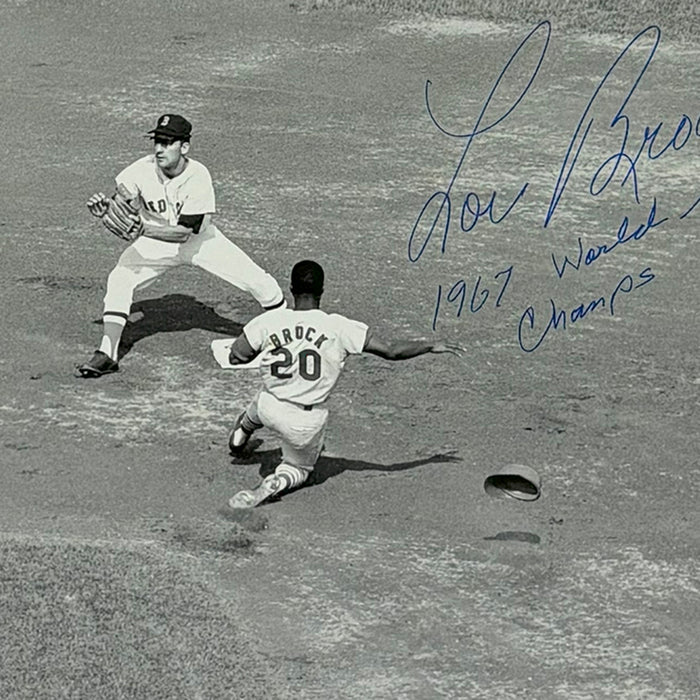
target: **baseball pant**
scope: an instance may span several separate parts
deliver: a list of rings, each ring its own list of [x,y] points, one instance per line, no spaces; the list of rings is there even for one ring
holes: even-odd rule
[[[247,409],[248,416],[254,421],[263,425],[278,435],[281,443],[283,462],[309,471],[313,469],[322,449],[329,412],[325,406],[317,405],[308,410],[296,404],[278,399],[267,391],[261,390]]]
[[[192,265],[205,270],[253,296],[263,308],[280,304],[284,297],[276,280],[259,266],[242,250],[220,232],[217,228],[211,224],[197,234],[193,234],[186,242],[180,244],[161,241],[151,238],[141,237],[124,250],[107,281],[107,288],[104,300],[104,314],[128,318],[135,292],[146,287],[169,269],[184,265]]]

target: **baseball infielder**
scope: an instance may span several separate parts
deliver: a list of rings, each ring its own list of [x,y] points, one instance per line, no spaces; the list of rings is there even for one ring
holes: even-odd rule
[[[267,310],[285,305],[284,296],[277,282],[237,246],[224,236],[211,221],[211,215],[215,213],[215,196],[210,173],[204,165],[189,157],[191,123],[178,114],[165,114],[158,119],[156,127],[149,132],[154,144],[154,152],[132,163],[116,176],[116,185],[125,187],[136,199],[140,212],[143,233],[125,249],[108,278],[103,313],[104,333],[100,347],[89,361],[77,367],[78,377],[97,377],[119,370],[118,353],[121,336],[129,314],[135,291],[145,287],[170,268],[187,264],[202,268],[250,294]],[[103,218],[108,208],[108,198],[102,193],[96,193],[87,201],[88,210],[95,216]]]
[[[404,360],[428,353],[449,353],[461,355],[461,347],[408,340],[383,341],[370,331],[367,325],[338,314],[328,314],[319,308],[325,279],[323,269],[316,262],[307,260],[295,264],[291,276],[291,291],[294,298],[294,309],[283,308],[264,313],[250,321],[231,347],[229,358],[231,364],[245,364],[260,354],[260,370],[263,386],[248,407],[237,419],[229,438],[230,449],[235,454],[243,451],[254,431],[264,426],[275,432],[280,438],[282,449],[282,463],[254,489],[241,491],[228,501],[231,508],[252,508],[271,496],[303,484],[313,469],[322,449],[324,434],[329,414],[325,403],[337,381],[348,355],[369,352],[388,360]]]

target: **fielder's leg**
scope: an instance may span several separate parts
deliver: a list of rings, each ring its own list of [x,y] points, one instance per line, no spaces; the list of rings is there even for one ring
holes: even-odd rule
[[[190,262],[253,296],[265,310],[281,307],[285,304],[284,294],[276,280],[256,263],[242,250],[220,232],[216,227],[212,225],[189,240],[183,247],[183,253],[190,253]]]
[[[99,348],[90,360],[76,368],[76,376],[87,378],[96,378],[119,370],[118,355],[120,340],[128,318],[135,292],[151,283],[167,269],[177,265],[177,250],[176,245],[150,239],[139,239],[123,252],[107,280],[107,288],[104,300],[103,323],[103,335]]]

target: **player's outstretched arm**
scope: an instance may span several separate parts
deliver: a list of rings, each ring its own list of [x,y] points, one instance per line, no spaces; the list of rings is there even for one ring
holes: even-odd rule
[[[456,345],[441,343],[432,343],[421,340],[401,340],[385,341],[369,333],[364,347],[364,351],[378,356],[384,359],[393,361],[410,359],[428,353],[449,353],[460,357],[464,349]]]
[[[144,236],[167,242],[182,243],[186,241],[194,233],[198,233],[202,225],[204,218],[204,214],[198,215],[180,215],[177,225],[157,225],[144,222]]]
[[[186,241],[192,233],[192,229],[186,227],[179,224],[175,225],[156,225],[148,222],[144,222],[144,236],[150,238],[167,242],[182,243]]]

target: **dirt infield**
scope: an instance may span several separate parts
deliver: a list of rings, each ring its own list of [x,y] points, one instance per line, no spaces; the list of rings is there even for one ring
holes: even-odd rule
[[[4,1],[0,48],[4,68],[4,180],[0,221],[3,315],[0,526],[4,541],[46,542],[113,543],[115,552],[142,546],[203,599],[215,625],[228,615],[231,637],[251,651],[256,677],[248,696],[318,698],[618,699],[689,700],[697,695],[700,613],[699,528],[697,267],[698,50],[672,41],[671,12],[659,12],[660,34],[631,19],[627,35],[575,34],[543,15],[519,26],[476,19],[305,10],[301,3],[230,3],[219,0],[158,4]],[[149,148],[143,135],[160,113],[179,111],[194,122],[193,152],[213,173],[221,229],[285,284],[294,261],[312,256],[327,268],[325,307],[365,321],[384,336],[437,337],[466,347],[464,360],[426,357],[398,364],[363,355],[349,362],[333,401],[327,446],[310,485],[235,521],[221,509],[230,495],[274,469],[280,449],[268,432],[252,458],[235,461],[226,453],[227,430],[258,384],[254,375],[218,369],[208,348],[211,339],[235,335],[258,310],[252,300],[199,270],[175,270],[137,298],[119,373],[96,381],[77,380],[71,371],[98,343],[103,286],[122,246],[97,227],[83,205],[92,191],[109,189],[115,172]],[[488,498],[484,477],[511,462],[531,465],[542,476],[542,498],[532,503]],[[26,653],[0,688],[2,698],[40,698],[39,670]],[[232,662],[213,653],[210,679],[178,686],[187,698],[240,696],[220,689]],[[107,698],[129,697],[126,686],[81,676],[79,686]],[[115,591],[117,609],[138,594],[139,576]],[[2,550],[3,580],[14,575],[16,550]],[[186,622],[176,605],[165,616],[180,633]]]
[[[639,29],[651,25],[661,26],[666,36],[680,42],[695,43],[700,25],[700,9],[692,0],[660,0],[653,2],[630,0],[294,0],[291,4],[300,12],[326,11],[335,12],[363,12],[386,17],[424,16],[430,18],[459,18],[497,23],[512,23],[527,27],[545,19],[551,22],[560,30],[572,30],[592,35],[604,33],[624,38],[634,35]]]

